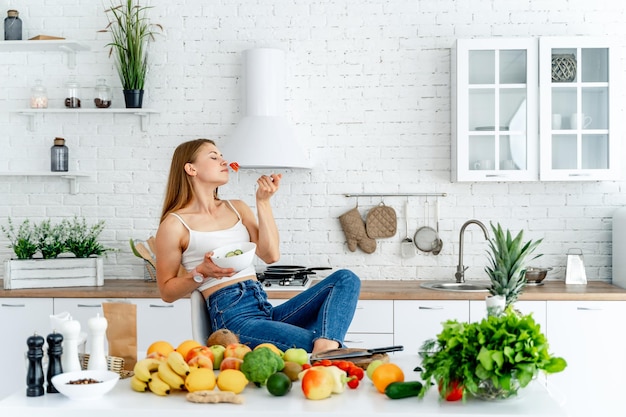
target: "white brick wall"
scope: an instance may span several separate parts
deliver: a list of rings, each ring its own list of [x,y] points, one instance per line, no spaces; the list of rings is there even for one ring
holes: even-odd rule
[[[153,64],[147,85],[145,107],[158,109],[160,114],[151,116],[147,132],[141,132],[138,119],[130,115],[52,114],[37,119],[35,132],[28,131],[26,119],[7,110],[27,106],[31,86],[40,77],[48,89],[51,106],[60,107],[68,77],[75,74],[83,87],[83,102],[91,106],[91,88],[104,76],[114,88],[114,106],[122,106],[121,87],[105,46],[109,35],[96,32],[107,24],[99,1],[2,0],[0,9],[17,8],[24,22],[24,38],[46,33],[87,42],[92,51],[79,53],[75,69],[68,69],[63,53],[0,53],[0,172],[47,170],[49,148],[55,135],[67,138],[72,166],[93,176],[78,180],[80,193],[71,195],[67,181],[36,177],[0,177],[0,224],[10,216],[15,220],[84,216],[91,222],[106,220],[105,244],[121,249],[106,260],[105,271],[107,278],[141,278],[142,266],[126,247],[129,238],[146,238],[157,229],[164,184],[172,151],[178,143],[201,136],[226,141],[239,117],[239,79],[241,50],[265,45],[287,50],[287,113],[317,166],[311,171],[288,171],[273,204],[281,233],[283,256],[280,262],[352,268],[365,279],[452,279],[458,258],[459,228],[469,218],[498,222],[513,230],[526,229],[528,238],[544,238],[539,265],[556,267],[551,277],[564,278],[565,252],[571,247],[583,248],[589,280],[611,280],[611,214],[616,207],[626,205],[626,182],[580,183],[450,183],[450,46],[457,37],[580,35],[613,36],[626,47],[626,5],[618,1],[551,0],[547,1],[335,0],[277,0],[210,2],[199,0],[150,0],[153,21],[163,24],[167,33],[153,45]],[[355,199],[343,197],[346,192],[446,192],[448,197],[441,199],[443,251],[438,257],[421,254],[411,259],[400,258],[400,243],[404,236],[404,198],[385,198],[385,203],[395,208],[400,218],[397,236],[379,240],[376,253],[348,252],[337,217],[355,205]],[[470,278],[483,278],[486,246],[476,228],[467,229],[464,258]],[[241,198],[253,205],[255,181],[260,172],[242,171],[221,191],[223,197]],[[410,235],[423,223],[423,198],[411,198]],[[359,205],[363,214],[380,202],[378,198],[360,198]],[[0,237],[0,260],[11,256],[5,236]]]

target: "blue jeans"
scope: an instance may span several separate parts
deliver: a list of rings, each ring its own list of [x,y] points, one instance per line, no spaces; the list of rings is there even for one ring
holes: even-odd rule
[[[323,280],[280,305],[274,307],[268,302],[267,295],[260,282],[253,280],[239,282],[221,289],[210,295],[207,302],[213,330],[225,328],[238,335],[240,342],[253,348],[260,343],[272,343],[282,350],[294,347],[304,348],[308,352],[312,351],[314,341],[320,337],[336,341],[343,347],[343,341],[353,317],[360,292],[360,279],[349,270],[338,270]]]

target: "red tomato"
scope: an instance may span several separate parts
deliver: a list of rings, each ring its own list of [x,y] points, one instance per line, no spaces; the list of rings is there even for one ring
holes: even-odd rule
[[[448,387],[446,387],[446,393],[442,394],[443,387],[441,381],[438,385],[439,392],[443,398],[447,401],[457,401],[462,399],[464,391],[464,386],[457,381],[451,381]]]
[[[233,171],[237,172],[238,171],[240,166],[239,165],[237,162],[231,162],[229,165]]]

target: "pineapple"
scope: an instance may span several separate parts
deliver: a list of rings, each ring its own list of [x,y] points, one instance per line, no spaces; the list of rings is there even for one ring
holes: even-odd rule
[[[516,301],[526,282],[525,275],[525,264],[526,260],[534,251],[543,239],[533,241],[523,242],[523,231],[520,231],[513,239],[510,230],[503,231],[500,225],[495,226],[490,223],[494,236],[489,242],[490,251],[488,253],[490,263],[485,269],[491,281],[491,287],[489,291],[491,295],[501,295],[505,297],[506,301],[505,308]],[[532,259],[540,257],[542,255],[536,255]]]

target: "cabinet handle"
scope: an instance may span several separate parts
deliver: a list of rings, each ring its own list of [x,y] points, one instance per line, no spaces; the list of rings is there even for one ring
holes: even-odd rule
[[[507,175],[497,174],[487,174],[484,176],[488,178],[492,178],[494,177],[498,178],[502,177],[503,178],[507,178]]]
[[[167,305],[163,305],[149,304],[149,307],[152,308],[172,308],[175,307],[171,304]]]
[[[582,311],[602,311],[602,308],[598,308],[584,307],[577,307],[577,310]]]
[[[440,306],[432,307],[423,306],[419,306],[418,309],[421,310],[443,310],[443,307]]]
[[[344,340],[345,343],[356,343],[360,344],[364,343],[364,340]]]
[[[87,304],[77,304],[77,307],[82,308],[100,308],[101,306],[101,304],[95,304],[91,305]]]
[[[1,307],[23,307],[21,308],[25,307],[25,304],[10,304],[2,303]]]

